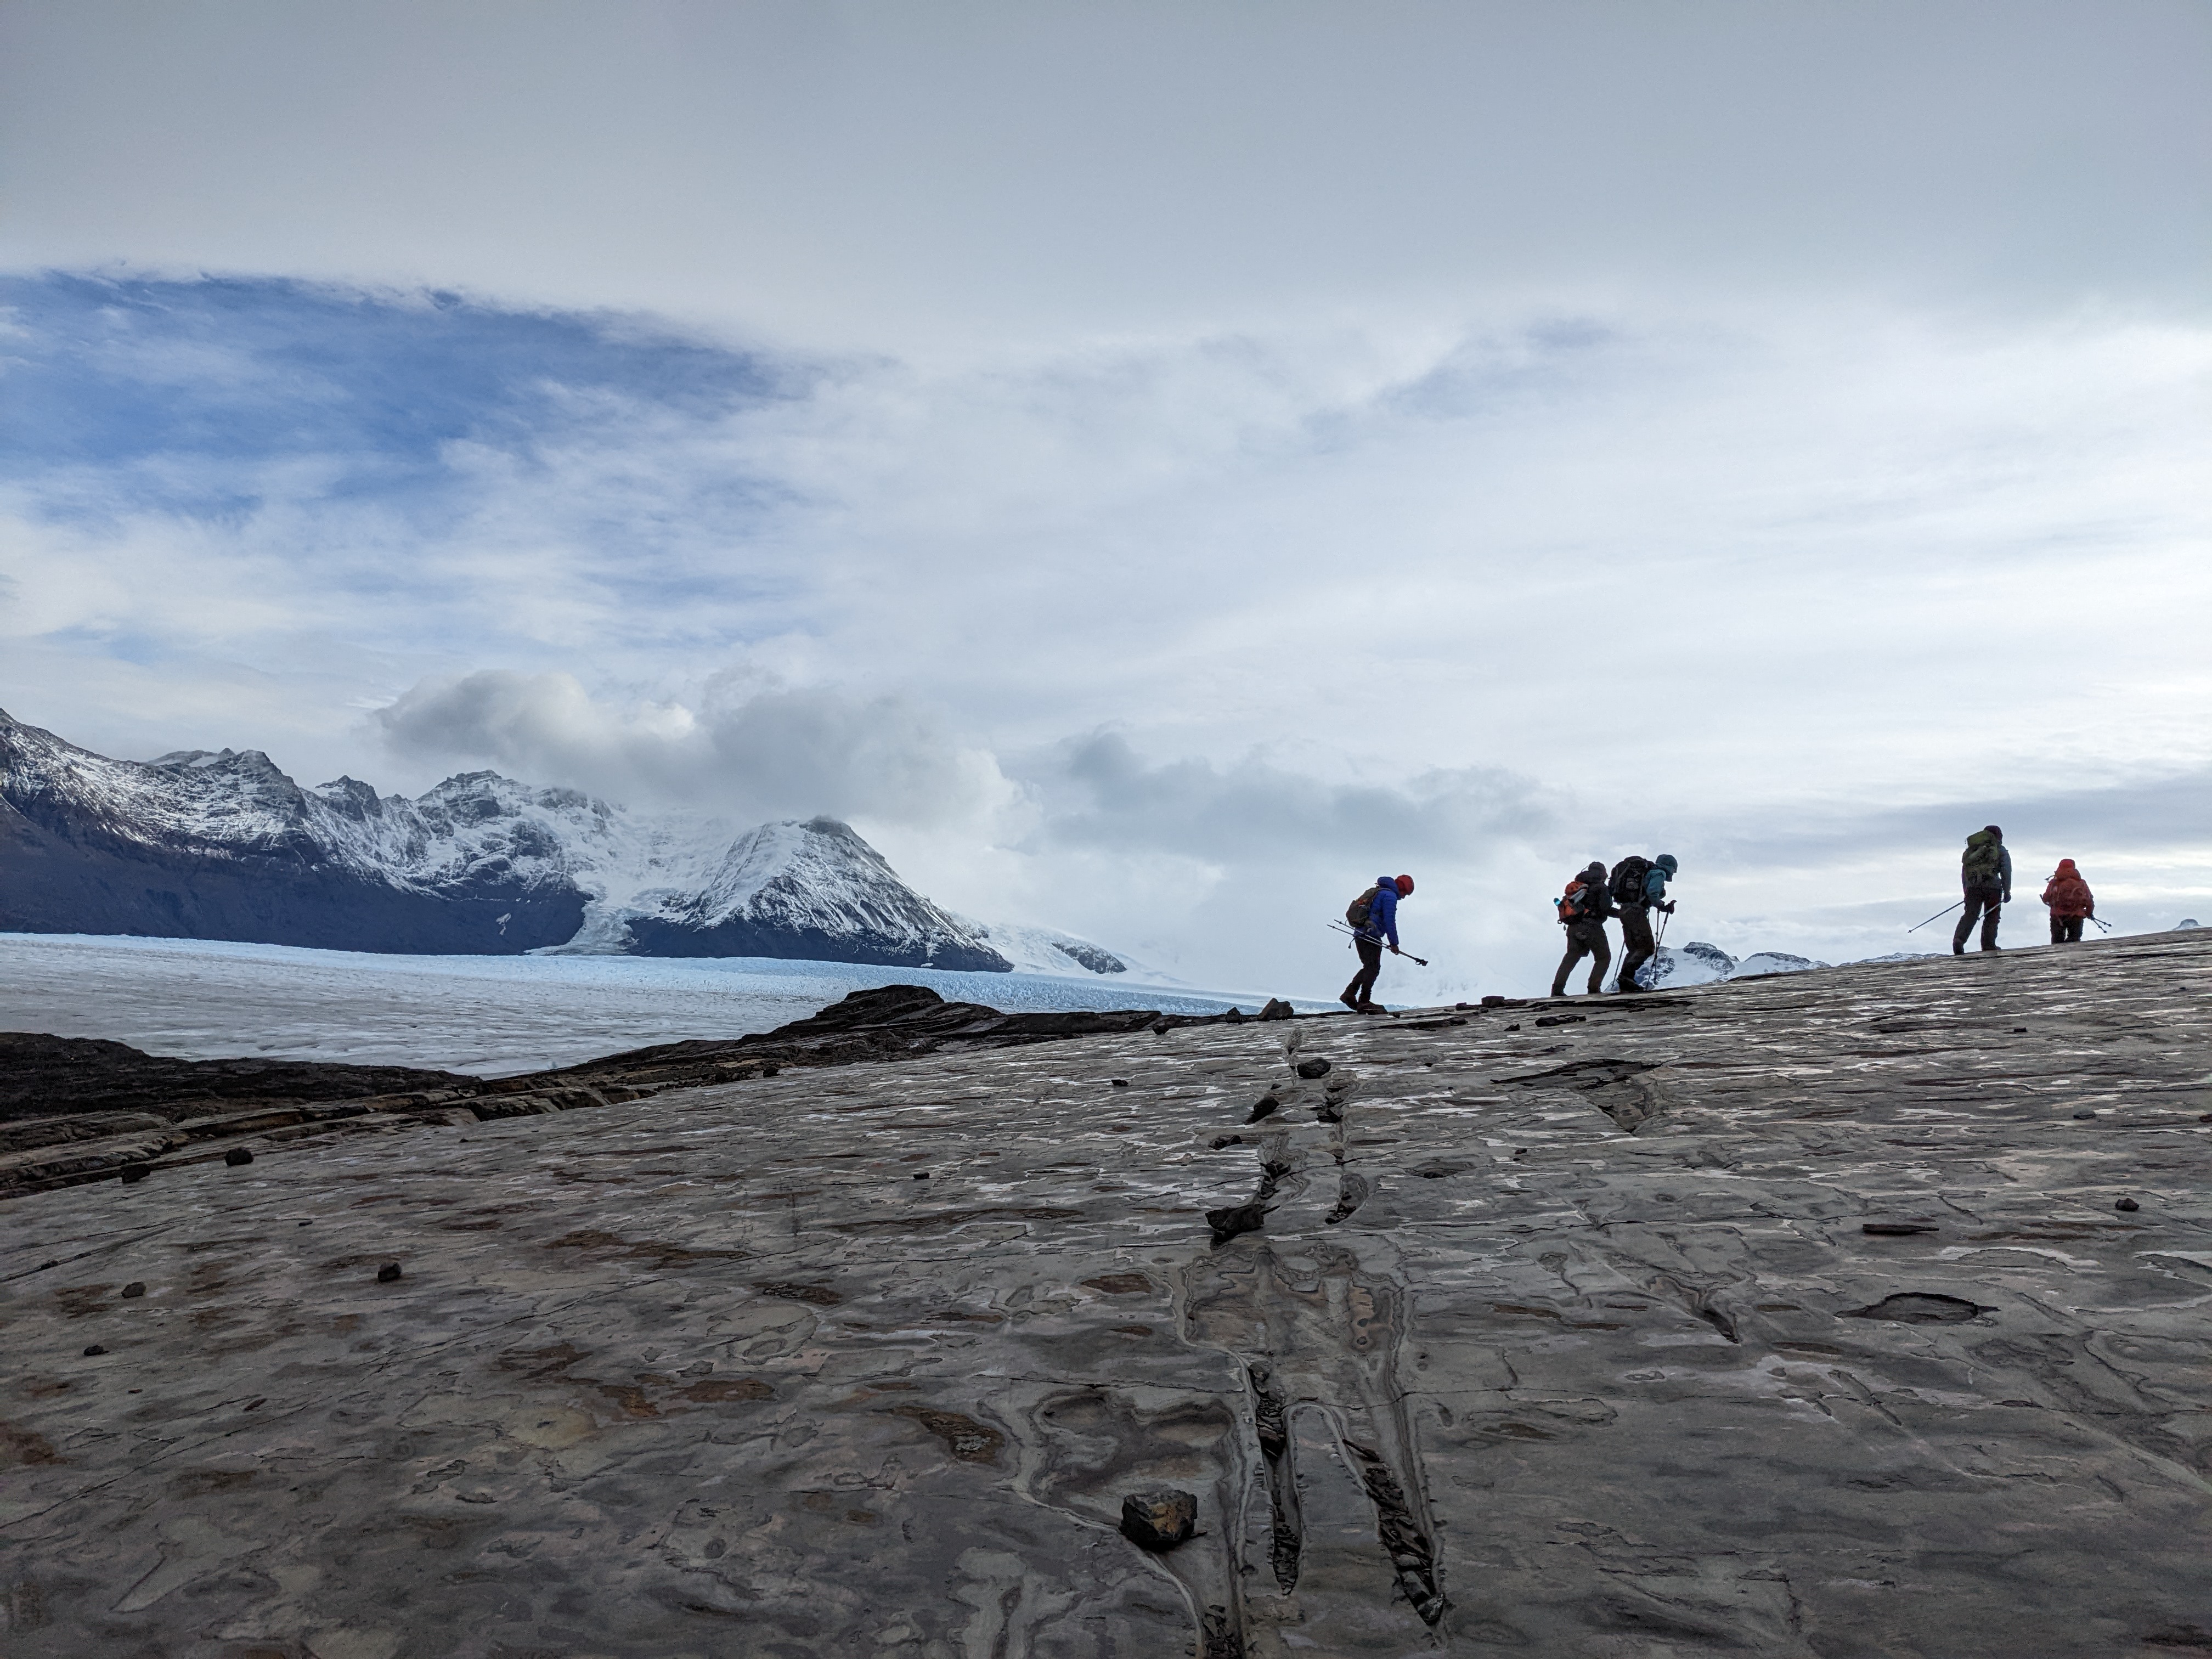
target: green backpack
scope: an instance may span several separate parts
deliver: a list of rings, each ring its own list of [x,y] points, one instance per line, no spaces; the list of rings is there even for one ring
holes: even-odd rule
[[[2002,848],[1997,839],[1984,830],[1967,836],[1962,860],[1962,879],[1965,884],[1973,885],[1996,885],[2002,882]]]

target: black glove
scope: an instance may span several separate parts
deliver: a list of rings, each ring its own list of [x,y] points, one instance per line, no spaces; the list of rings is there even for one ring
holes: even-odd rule
[[[1674,913],[1677,905],[1673,902],[1667,902],[1661,904],[1658,908],[1665,914],[1671,915]]]

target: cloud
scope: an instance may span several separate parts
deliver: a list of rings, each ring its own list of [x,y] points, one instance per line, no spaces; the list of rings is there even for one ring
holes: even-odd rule
[[[827,688],[786,688],[736,673],[714,677],[693,700],[612,705],[593,699],[573,675],[489,670],[419,684],[372,718],[392,751],[407,759],[487,761],[532,781],[558,782],[619,798],[709,807],[751,821],[818,814],[923,827],[972,818],[1004,800],[1006,791],[990,756],[955,745],[936,719],[898,696],[852,697]]]
[[[1465,860],[1499,839],[1527,840],[1555,826],[1559,796],[1506,770],[1482,768],[1427,770],[1397,786],[1328,781],[1249,756],[1221,767],[1200,758],[1148,764],[1121,733],[1101,731],[1068,740],[1014,773],[1035,793],[1039,821],[1035,840],[1051,847],[1164,850],[1219,865],[1322,857],[1400,864],[1425,857]]]

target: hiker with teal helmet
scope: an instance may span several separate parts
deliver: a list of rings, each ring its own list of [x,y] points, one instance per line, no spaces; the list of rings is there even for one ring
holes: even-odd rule
[[[1637,979],[1639,970],[1656,957],[1656,948],[1649,916],[1654,908],[1671,915],[1676,907],[1666,896],[1667,883],[1679,873],[1679,861],[1672,854],[1662,854],[1650,860],[1633,855],[1615,866],[1612,878],[1611,893],[1621,922],[1624,953],[1616,987],[1618,993],[1640,992],[1648,988]]]
[[[1996,941],[2002,908],[2011,901],[2012,862],[2008,850],[2002,844],[2002,830],[1993,823],[1967,836],[1961,862],[1961,878],[1964,898],[1961,917],[1955,928],[1952,948],[1954,955],[1964,955],[1966,941],[1978,919],[1981,924],[1980,948],[1984,952],[2001,950]]]

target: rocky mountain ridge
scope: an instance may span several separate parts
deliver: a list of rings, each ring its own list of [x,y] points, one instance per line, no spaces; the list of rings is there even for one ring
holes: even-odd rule
[[[308,788],[257,750],[179,750],[143,763],[100,756],[0,713],[0,930],[228,939],[365,951],[495,955],[552,950],[673,957],[760,956],[1004,973],[1016,965],[977,925],[948,913],[908,885],[851,826],[826,817],[744,830],[702,814],[637,814],[573,789],[534,787],[487,770],[456,775],[413,799],[345,777]],[[1028,928],[1030,954],[1057,950],[1060,972],[1119,972],[1119,959],[1085,941]]]

